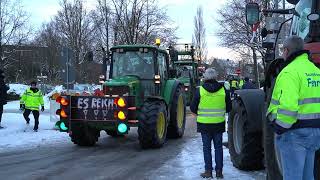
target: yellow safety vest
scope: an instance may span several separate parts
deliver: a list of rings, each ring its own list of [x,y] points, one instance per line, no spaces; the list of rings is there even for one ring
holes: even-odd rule
[[[219,91],[212,93],[209,92],[202,87],[200,87],[200,102],[198,108],[197,122],[207,124],[213,124],[220,123],[225,121],[226,106],[225,99],[225,91],[222,87]]]
[[[20,102],[20,104],[25,104],[25,109],[35,110],[39,110],[39,106],[41,105],[42,107],[44,104],[43,96],[41,91],[39,89],[39,91],[35,93],[29,88],[28,88],[22,96]]]
[[[240,80],[239,85],[240,90],[244,84],[244,80]]]
[[[238,82],[234,80],[232,80],[231,83],[231,87],[236,88],[238,88]]]
[[[308,54],[305,53],[299,56],[292,62],[283,69],[277,77],[270,104],[268,110],[268,114],[272,114],[271,120],[275,120],[277,124],[284,128],[289,128],[298,121],[309,120],[320,120],[320,69],[316,67],[313,63],[309,61]]]

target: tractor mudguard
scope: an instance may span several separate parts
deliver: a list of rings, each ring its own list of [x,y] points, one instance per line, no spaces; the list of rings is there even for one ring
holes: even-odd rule
[[[260,89],[242,89],[244,90],[239,90],[235,91],[238,96],[237,98],[240,98],[243,103],[247,113],[249,121],[255,122],[253,123],[248,123],[250,124],[249,131],[252,132],[262,131],[262,114],[264,111],[264,91]]]
[[[182,86],[182,83],[180,81],[173,79],[172,80],[168,80],[165,85],[165,88],[163,92],[162,97],[164,97],[165,101],[168,105],[169,106],[171,105],[174,94],[176,92],[176,88],[180,85]]]

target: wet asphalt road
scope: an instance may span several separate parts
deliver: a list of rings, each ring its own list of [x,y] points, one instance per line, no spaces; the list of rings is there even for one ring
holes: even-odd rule
[[[138,140],[138,136],[135,128],[131,129],[130,134],[122,138],[114,138],[107,136],[102,131],[99,141],[95,147],[79,147],[72,144],[71,141],[28,150],[0,153],[0,180],[9,180],[24,179],[28,180],[57,179],[88,179],[92,180],[109,179],[186,179],[199,179],[199,172],[203,170],[202,149],[200,136],[196,134],[196,130],[195,119],[188,115],[185,135],[182,139],[168,140],[164,147],[160,149],[143,150],[139,147]],[[232,167],[231,169],[225,170],[225,179],[264,179],[263,172],[253,172],[255,173],[240,172]],[[230,161],[226,163],[225,166],[232,166]],[[227,152],[225,148],[224,152]]]

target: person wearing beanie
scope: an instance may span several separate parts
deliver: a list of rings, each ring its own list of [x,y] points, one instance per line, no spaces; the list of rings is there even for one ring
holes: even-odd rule
[[[29,115],[30,115],[31,111],[33,115],[35,120],[34,129],[32,129],[36,132],[38,131],[39,119],[39,106],[41,106],[41,110],[43,113],[44,109],[44,102],[42,93],[37,87],[37,83],[34,81],[33,80],[30,84],[31,86],[32,87],[28,88],[22,96],[20,102],[20,109],[24,110],[24,111],[23,115],[26,121],[27,125],[29,125],[30,121]]]
[[[212,161],[211,144],[213,140],[215,152],[215,170],[217,178],[223,178],[222,170],[223,166],[222,134],[225,132],[225,114],[231,111],[231,101],[230,96],[227,92],[223,84],[219,83],[216,79],[217,79],[217,73],[214,69],[210,68],[205,71],[204,75],[204,84],[196,90],[195,94],[191,103],[190,108],[191,112],[197,116],[197,131],[201,134],[203,145],[203,150],[205,166],[205,172],[200,174],[201,177],[206,178],[211,178],[213,169],[212,165]]]
[[[3,73],[4,73],[0,68],[0,129],[4,128],[1,125],[2,116],[3,112],[3,107],[6,103],[7,105],[7,91],[9,90],[8,85],[7,87],[4,80],[4,76]]]

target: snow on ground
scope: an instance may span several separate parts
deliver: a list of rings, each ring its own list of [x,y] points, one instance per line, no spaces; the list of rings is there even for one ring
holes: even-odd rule
[[[70,141],[67,133],[63,133],[56,130],[54,128],[55,123],[49,121],[49,114],[40,114],[39,127],[39,132],[33,132],[34,120],[32,115],[29,116],[31,120],[28,128],[26,128],[26,123],[22,115],[17,113],[4,113],[2,117],[2,124],[5,128],[0,130],[0,152],[4,152],[9,151],[16,149],[30,149],[36,147],[42,146],[48,144],[53,144],[63,142],[69,142]],[[26,132],[23,131],[26,130]]]
[[[26,90],[29,86],[21,84],[9,84],[9,91],[8,89],[7,93],[13,93],[18,95],[22,95]]]
[[[152,171],[150,177],[156,177],[153,179],[158,180],[174,179],[177,180],[201,180],[200,173],[204,172],[204,164],[202,147],[202,143],[200,134],[197,134],[196,136],[189,140],[184,146],[179,154],[167,162],[162,166],[156,170]],[[265,176],[264,171],[247,172],[236,169],[232,164],[229,153],[228,149],[225,147],[223,147],[224,159],[224,165],[223,169],[224,179],[241,180],[264,180]],[[214,158],[214,150],[212,150],[213,160],[213,166],[215,165]],[[227,136],[227,133],[224,133],[224,140]],[[215,175],[214,171],[213,173],[214,177]]]

